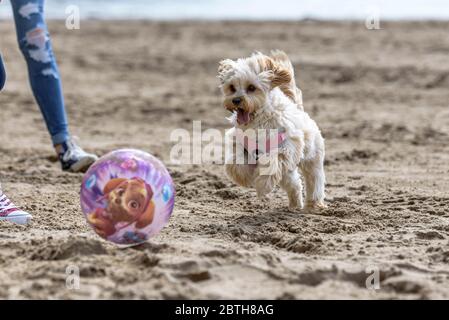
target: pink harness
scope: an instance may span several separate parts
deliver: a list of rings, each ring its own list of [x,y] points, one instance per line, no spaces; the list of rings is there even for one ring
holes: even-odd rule
[[[251,139],[250,137],[239,132],[236,134],[237,141],[248,153],[250,155],[254,157],[257,161],[259,157],[264,154],[268,154],[277,149],[286,141],[287,137],[285,131],[277,133],[275,137],[268,137],[264,139],[260,142],[256,139]],[[265,142],[265,145],[262,143]]]

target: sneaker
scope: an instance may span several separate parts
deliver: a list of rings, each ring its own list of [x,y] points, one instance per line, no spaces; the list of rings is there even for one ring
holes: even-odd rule
[[[0,221],[8,221],[19,224],[24,225],[29,223],[32,219],[32,215],[26,212],[19,209],[9,200],[5,194],[0,190]]]
[[[6,80],[6,74],[5,69],[2,58],[1,53],[0,56],[0,90],[2,90],[5,84]]]
[[[57,146],[59,160],[64,171],[77,172],[85,172],[98,158],[96,155],[87,153],[80,147],[77,145],[73,139],[70,139],[65,142]]]

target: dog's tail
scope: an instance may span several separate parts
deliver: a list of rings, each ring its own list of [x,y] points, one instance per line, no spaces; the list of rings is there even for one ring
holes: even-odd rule
[[[304,110],[303,105],[302,94],[301,90],[297,86],[295,80],[295,74],[293,66],[289,58],[286,53],[280,50],[272,50],[270,53],[272,59],[282,67],[286,69],[292,74],[291,81],[288,85],[281,87],[281,89],[287,96],[292,97],[293,100],[298,106],[301,110]]]

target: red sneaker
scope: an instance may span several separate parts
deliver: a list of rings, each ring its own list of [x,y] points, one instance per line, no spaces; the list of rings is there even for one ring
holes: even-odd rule
[[[9,221],[15,223],[24,225],[29,223],[32,219],[32,215],[28,213],[17,208],[0,189],[0,221]]]

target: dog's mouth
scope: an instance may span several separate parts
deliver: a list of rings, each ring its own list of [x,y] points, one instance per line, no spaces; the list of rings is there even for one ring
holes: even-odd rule
[[[250,122],[251,114],[250,112],[243,110],[245,109],[239,108],[237,110],[237,121],[239,125],[246,125]]]

